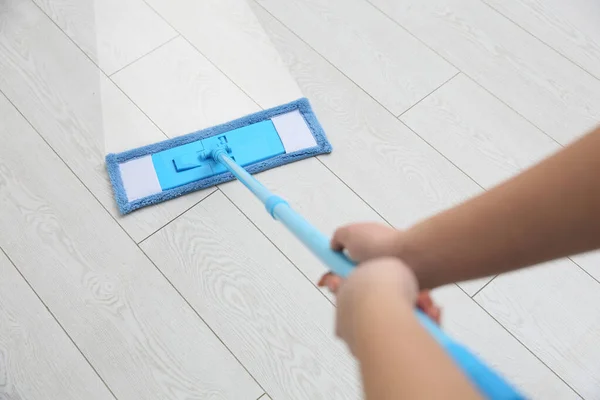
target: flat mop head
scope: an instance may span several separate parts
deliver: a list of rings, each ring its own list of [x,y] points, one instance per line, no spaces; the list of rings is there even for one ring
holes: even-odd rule
[[[250,173],[254,173],[320,154],[331,152],[331,146],[313,112],[307,99],[303,98],[287,104],[243,117],[234,121],[150,145],[106,156],[106,165],[120,212],[124,215],[135,210],[234,179],[233,175],[212,159],[211,154],[217,149],[226,149],[230,156]]]

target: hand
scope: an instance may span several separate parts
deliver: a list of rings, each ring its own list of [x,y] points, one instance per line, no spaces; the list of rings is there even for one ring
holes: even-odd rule
[[[331,248],[336,251],[346,251],[349,258],[358,263],[371,259],[381,257],[397,257],[399,253],[398,246],[401,240],[402,232],[383,224],[366,222],[368,223],[357,223],[341,227],[335,231],[330,244]],[[323,276],[319,282],[319,286],[327,286],[331,292],[336,292],[342,282],[342,278],[330,273]]]
[[[441,321],[441,308],[434,303],[431,297],[429,290],[424,290],[418,293],[416,301],[416,307],[419,309],[435,322],[436,324],[440,325]],[[327,287],[332,293],[336,293],[342,285],[344,281],[342,278],[330,272],[328,272],[322,277],[318,283],[318,287]]]
[[[383,257],[400,257],[402,242],[403,232],[395,229],[383,224],[375,223],[356,223],[358,224],[347,225],[336,230],[331,240],[331,249],[338,251],[346,250],[350,258],[355,261],[360,263],[374,258]],[[441,309],[435,305],[431,299],[430,292],[427,290],[421,292],[417,299],[416,305],[433,320],[439,324],[441,316]],[[335,293],[343,282],[342,278],[331,273],[326,273],[319,282],[320,287],[327,286],[329,290]]]
[[[375,223],[358,223],[338,228],[331,239],[331,249],[338,251],[345,250],[350,258],[358,263],[374,258],[390,256],[397,257],[400,253],[400,247],[402,236],[402,232],[383,224]]]
[[[336,333],[347,345],[359,363],[365,397],[369,399],[430,398],[481,399],[478,393],[452,360],[420,324],[413,311],[418,291],[418,283],[413,271],[397,258],[385,257],[363,262],[337,290]]]
[[[337,291],[336,334],[347,343],[351,351],[355,354],[356,348],[356,334],[366,322],[366,318],[374,312],[385,312],[386,307],[395,302],[405,303],[407,310],[413,309],[418,293],[418,284],[413,272],[398,259],[394,258],[378,258],[363,263],[357,268]]]

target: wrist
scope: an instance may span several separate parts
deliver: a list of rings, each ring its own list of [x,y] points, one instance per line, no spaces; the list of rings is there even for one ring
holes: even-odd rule
[[[397,257],[405,263],[413,271],[418,283],[418,287],[422,290],[427,289],[431,289],[435,287],[434,282],[431,282],[428,272],[429,266],[435,264],[431,259],[434,255],[431,248],[425,249],[421,243],[423,234],[420,225],[416,225],[403,232],[399,241]]]

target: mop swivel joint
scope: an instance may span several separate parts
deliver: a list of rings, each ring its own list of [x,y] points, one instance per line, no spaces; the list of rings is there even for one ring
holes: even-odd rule
[[[211,158],[216,162],[219,162],[219,159],[221,155],[231,155],[232,152],[230,147],[226,144],[222,144],[210,151],[209,156]]]

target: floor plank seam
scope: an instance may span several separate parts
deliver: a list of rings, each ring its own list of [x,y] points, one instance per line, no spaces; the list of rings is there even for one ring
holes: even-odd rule
[[[395,227],[384,217],[369,203],[364,199],[352,188],[341,178],[322,161],[320,157],[329,157],[326,155],[322,155],[316,157],[319,162],[334,176],[359,199],[383,221],[390,227]]]
[[[218,189],[216,188],[210,188],[206,190],[212,190],[209,194],[190,206],[163,225],[138,242],[136,243],[139,245],[170,224],[176,220],[188,211],[218,191]]]
[[[264,108],[253,99],[249,94],[227,75],[227,74],[199,49],[184,35],[177,29],[164,17],[149,4],[146,0],[141,0],[169,26],[180,36],[193,48],[217,70],[230,82],[235,86],[243,93],[262,110]]]
[[[491,318],[509,334],[513,338],[525,348],[532,355],[559,379],[577,395],[583,399],[585,398],[567,382],[555,371],[549,366],[534,352],[520,340],[508,329],[502,324],[491,314],[478,302],[476,298],[471,298],[472,301]],[[468,294],[461,288],[457,285],[461,291],[463,291],[468,297]]]
[[[313,287],[335,307],[335,303],[319,289],[317,285],[286,255],[272,240],[265,232],[261,230],[251,218],[232,200],[219,188],[220,193],[231,202],[236,209],[258,230],[263,237],[267,239],[280,254],[289,261],[292,266],[305,278],[313,285]]]
[[[118,398],[107,383],[99,373],[94,366],[90,361],[85,355],[60,322],[55,315],[46,304],[38,294],[10,257],[6,251],[0,246],[0,251],[5,256],[25,282],[37,298],[48,312],[52,318],[58,325],[62,331],[84,359],[94,372],[115,400],[118,400]]]
[[[191,304],[183,294],[179,290],[169,279],[163,272],[146,252],[137,244],[136,245],[138,248],[146,257],[152,264],[160,274],[183,300],[186,304],[210,331],[215,337],[233,357],[249,376],[265,394],[266,390],[254,376],[241,361],[237,356],[226,344],[222,339],[207,322]]]
[[[513,108],[497,96],[491,91],[467,74],[463,72],[462,74],[468,79],[485,91],[493,97],[502,104],[508,108],[519,116],[525,121],[558,145],[564,148],[564,145],[556,140],[556,139],[547,133],[542,129],[535,124],[522,114]]]
[[[496,13],[502,17],[506,19],[516,26],[521,30],[543,44],[550,49],[563,58],[579,68],[581,70],[600,82],[600,78],[596,76],[590,72],[582,66],[559,51],[549,44],[531,32],[503,13],[484,0],[480,1]]]
[[[458,166],[444,154],[438,149],[434,146],[428,141],[426,140],[407,124],[407,123],[400,119],[397,119],[415,135],[419,138],[428,146],[436,152],[451,164],[459,171],[475,184],[481,189],[485,192],[485,188],[481,185],[473,178],[462,169]]]
[[[520,116],[533,126],[557,143],[560,144],[559,142],[530,120],[521,113],[516,110],[510,105],[496,95],[478,82],[468,74],[457,67],[451,62],[442,55],[436,50],[430,46],[424,41],[410,31],[374,4],[369,0],[364,0],[376,9],[387,18],[421,43],[456,69],[460,71],[463,75],[481,87],[490,94],[496,99],[514,112]]]
[[[501,274],[496,274],[487,282],[479,289],[472,295],[470,296],[472,299],[476,296],[482,291],[500,275]]]
[[[124,90],[122,90],[120,86],[110,77],[100,70],[106,77],[111,83],[113,83],[116,88],[130,101],[132,105],[136,108],[147,118],[150,123],[156,127],[158,131],[164,135],[165,139],[169,139],[169,137],[155,122],[155,121],[150,118],[145,111],[141,109],[137,103],[133,101],[128,94],[126,94]],[[106,149],[104,149],[105,154],[106,156]]]
[[[594,276],[590,273],[578,263],[574,260],[573,256],[568,256],[570,257],[565,257],[567,258],[583,271],[583,272],[595,281],[600,285],[600,280],[599,280]]]
[[[168,44],[174,40],[181,36],[178,32],[177,34],[163,43],[160,44],[151,50],[142,55],[138,57],[134,60],[128,63],[114,72],[107,76],[112,79],[113,76],[139,61],[154,52]]]
[[[430,92],[420,99],[406,110],[395,117],[400,118],[405,114],[418,105],[423,101],[436,92],[441,88],[451,81],[460,74],[462,73],[459,69],[453,76],[449,78]]]

